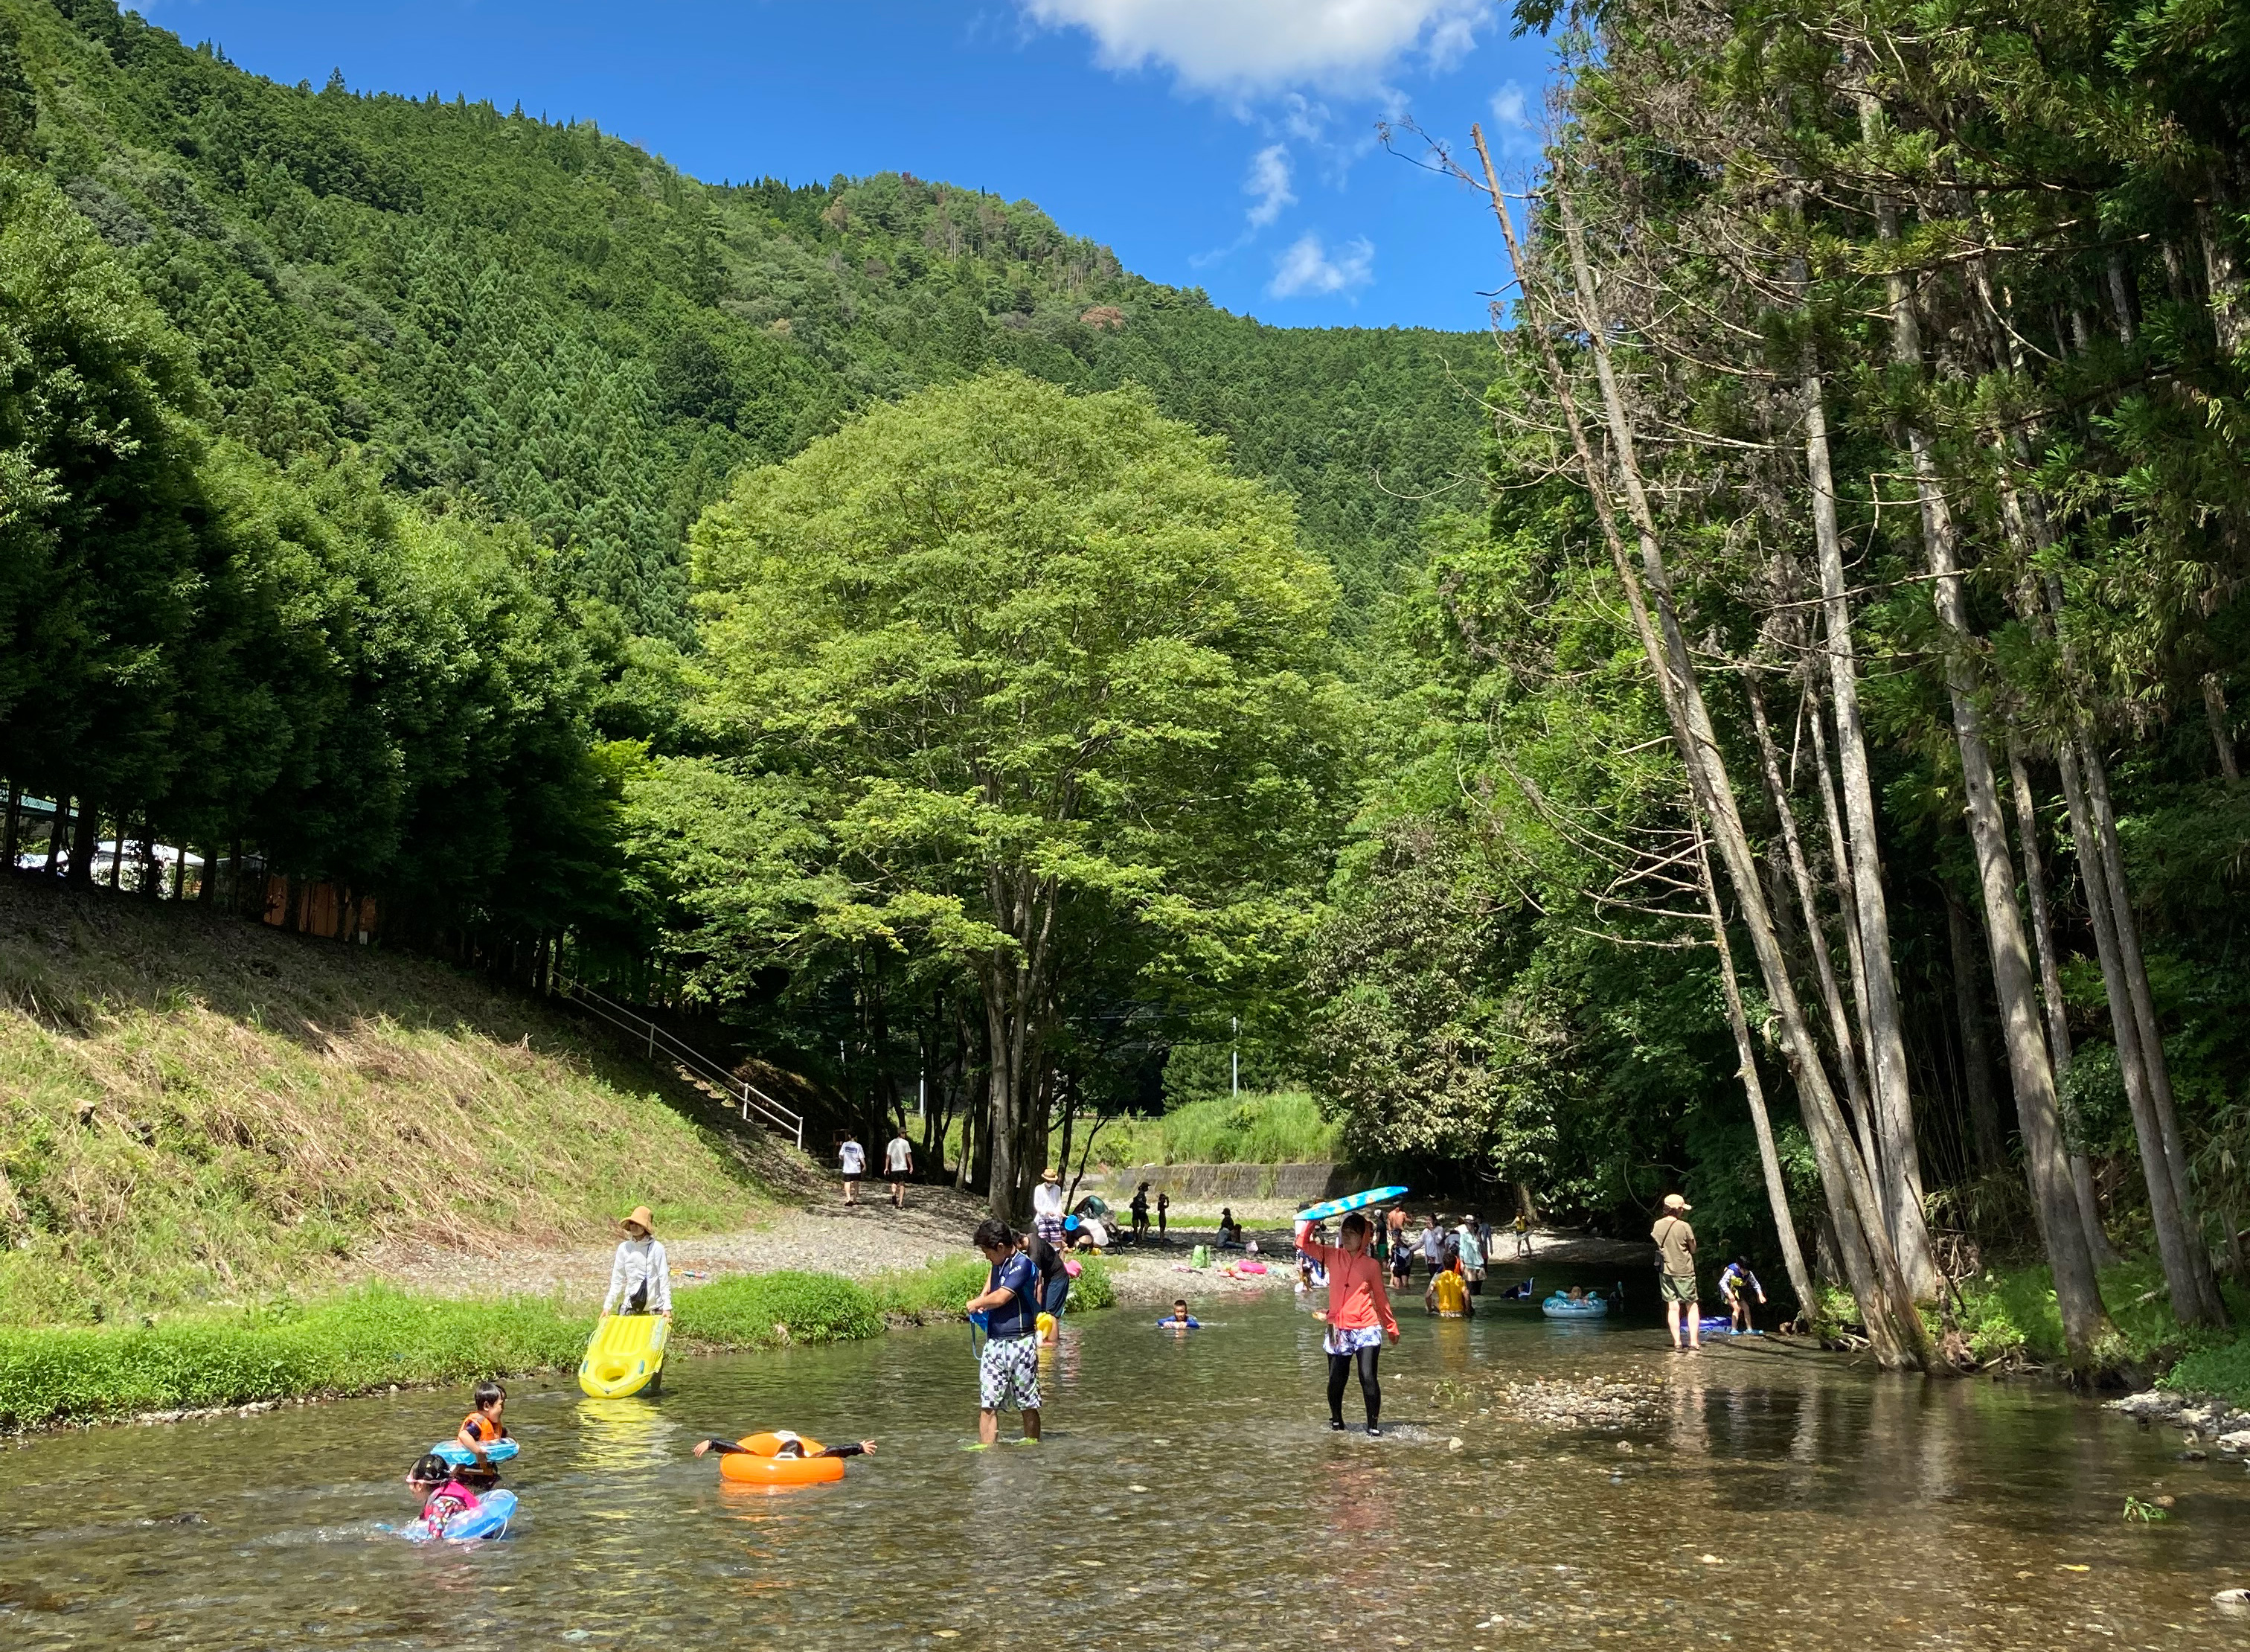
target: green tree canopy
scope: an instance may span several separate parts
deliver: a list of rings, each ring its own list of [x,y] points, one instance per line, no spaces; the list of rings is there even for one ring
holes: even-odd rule
[[[811,790],[832,861],[816,928],[938,954],[974,975],[985,1012],[995,1209],[1015,1208],[1027,1144],[1044,1139],[1044,1061],[1074,982],[1114,974],[1121,957],[1151,992],[1254,991],[1295,948],[1324,862],[1350,719],[1331,666],[1332,578],[1299,548],[1288,502],[1227,469],[1223,444],[1164,418],[1137,390],[1079,397],[1013,373],[993,373],[879,409],[789,462],[744,475],[693,538],[707,619],[701,722],[718,744]]]

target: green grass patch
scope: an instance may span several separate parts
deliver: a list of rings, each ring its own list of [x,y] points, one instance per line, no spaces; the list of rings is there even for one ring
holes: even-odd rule
[[[2250,1407],[2250,1334],[2196,1348],[2184,1354],[2164,1376],[2159,1386],[2189,1393],[2215,1395],[2239,1406]]]
[[[1322,1118],[1314,1097],[1301,1091],[1206,1099],[1185,1103],[1154,1118],[1121,1120],[1104,1128],[1094,1145],[1094,1159],[1109,1165],[1177,1164],[1268,1164],[1318,1162],[1336,1159],[1341,1150],[1339,1127]]]
[[[240,1405],[255,1401],[462,1380],[487,1374],[576,1364],[592,1321],[535,1298],[483,1304],[421,1297],[374,1287],[303,1309],[286,1305],[224,1314],[197,1314],[148,1327],[0,1331],[0,1426],[17,1428],[158,1411]]]
[[[305,1306],[286,1302],[251,1310],[195,1313],[147,1326],[0,1330],[0,1428],[17,1429],[136,1414],[466,1381],[482,1376],[576,1367],[594,1324],[591,1315],[546,1298],[517,1298],[493,1303],[431,1298],[376,1286]],[[934,1319],[959,1316],[963,1303],[984,1286],[985,1264],[970,1260],[883,1275],[862,1283],[831,1275],[789,1272],[733,1276],[674,1295],[675,1333],[686,1342],[717,1351],[743,1351],[861,1339],[880,1334],[893,1317]],[[1073,1311],[1112,1306],[1116,1294],[1107,1268],[1092,1259],[1072,1292]]]
[[[2162,1372],[2161,1386],[2194,1392],[2221,1393],[2250,1400],[2250,1342],[2237,1341],[2232,1334],[2183,1327],[2172,1316],[2159,1264],[2153,1259],[2134,1259],[2103,1271],[2099,1283],[2125,1359],[2146,1371]],[[2039,1266],[1991,1273],[1962,1282],[1963,1308],[1957,1318],[1974,1353],[1984,1361],[2020,1358],[2056,1364],[2066,1358],[2060,1314],[2049,1270]],[[2236,1288],[2226,1287],[2225,1295],[2239,1324],[2250,1301]]]

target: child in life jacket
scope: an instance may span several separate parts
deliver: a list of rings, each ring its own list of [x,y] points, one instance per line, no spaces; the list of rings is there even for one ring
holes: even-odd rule
[[[442,1536],[448,1523],[479,1508],[482,1501],[477,1490],[461,1481],[461,1471],[434,1453],[424,1455],[410,1469],[406,1483],[424,1499],[421,1516],[431,1536]]]
[[[487,1459],[487,1448],[509,1437],[501,1420],[506,1397],[505,1388],[497,1381],[487,1379],[479,1382],[473,1392],[473,1410],[463,1421],[456,1435],[456,1444],[474,1455],[475,1463],[458,1469],[452,1476],[480,1493],[490,1491],[499,1483],[499,1469]]]

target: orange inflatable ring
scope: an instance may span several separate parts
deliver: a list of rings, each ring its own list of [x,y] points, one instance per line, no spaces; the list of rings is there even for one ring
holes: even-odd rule
[[[719,1462],[721,1478],[734,1483],[768,1486],[793,1486],[838,1481],[845,1477],[844,1459],[813,1455],[824,1448],[818,1441],[800,1436],[805,1457],[776,1455],[784,1441],[774,1433],[763,1433],[741,1439],[742,1452],[722,1455]]]

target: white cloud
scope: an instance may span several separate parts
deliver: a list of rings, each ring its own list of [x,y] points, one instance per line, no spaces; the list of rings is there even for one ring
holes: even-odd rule
[[[1298,199],[1291,190],[1292,171],[1289,152],[1285,145],[1275,143],[1258,152],[1253,158],[1244,192],[1257,197],[1246,216],[1253,231],[1272,225],[1284,210]]]
[[[1536,156],[1541,149],[1540,134],[1530,95],[1522,85],[1513,80],[1504,83],[1494,95],[1490,106],[1494,121],[1497,145],[1503,156],[1512,157]]]
[[[1280,256],[1267,292],[1273,297],[1285,298],[1305,294],[1330,295],[1352,292],[1371,282],[1374,246],[1366,238],[1357,238],[1343,245],[1331,259],[1318,233],[1307,232]]]
[[[1290,136],[1308,142],[1319,143],[1323,140],[1330,113],[1325,105],[1308,100],[1300,93],[1291,93],[1282,100],[1280,116],[1283,128]]]
[[[1401,59],[1420,55],[1439,69],[1453,65],[1473,46],[1476,31],[1493,19],[1491,0],[1018,0],[1030,18],[1050,28],[1080,27],[1094,37],[1104,66],[1121,70],[1155,62],[1168,66],[1189,86],[1205,91],[1248,92],[1304,84],[1366,91],[1377,85],[1385,71]]]

